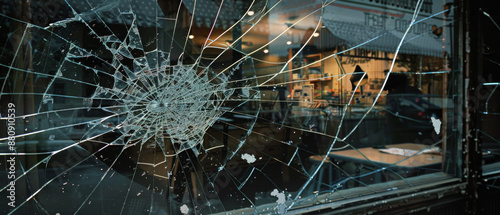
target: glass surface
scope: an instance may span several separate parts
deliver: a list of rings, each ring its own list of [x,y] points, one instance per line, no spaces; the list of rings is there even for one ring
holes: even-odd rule
[[[0,99],[1,103],[0,148],[0,208],[7,213],[72,214],[207,214],[228,212],[282,214],[295,208],[332,201],[327,195],[352,188],[366,188],[367,193],[378,193],[369,186],[380,183],[388,191],[399,189],[388,182],[401,181],[404,186],[413,186],[409,178],[440,172],[456,176],[460,171],[460,88],[461,73],[455,66],[457,49],[454,45],[454,7],[451,1],[364,1],[297,0],[287,1],[190,0],[180,1],[128,0],[86,1],[68,0],[64,1],[3,1],[0,16]]]
[[[498,131],[498,123],[500,119],[500,76],[496,70],[499,58],[497,50],[500,48],[497,41],[499,34],[500,27],[498,24],[499,17],[494,11],[487,7],[487,3],[481,5],[480,14],[478,21],[482,23],[480,29],[490,33],[480,34],[480,38],[481,46],[485,48],[481,50],[482,60],[483,74],[477,77],[478,86],[476,86],[477,91],[473,97],[479,103],[472,108],[477,109],[480,114],[480,129],[478,129],[478,135],[480,138],[482,150],[481,151],[483,158],[483,174],[489,174],[493,172],[498,172],[500,163],[500,135]]]

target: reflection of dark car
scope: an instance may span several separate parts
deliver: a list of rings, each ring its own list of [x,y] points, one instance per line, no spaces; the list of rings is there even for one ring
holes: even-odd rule
[[[434,104],[428,99],[425,99],[431,97],[425,95],[417,88],[409,85],[408,76],[404,73],[391,73],[387,80],[384,90],[388,91],[386,103],[386,108],[388,115],[388,121],[390,129],[392,133],[394,143],[409,142],[420,142],[426,140],[433,140],[432,136],[435,129],[433,125],[432,119],[441,121],[442,117],[442,108]],[[440,134],[440,126],[434,134],[436,133]]]
[[[388,94],[387,99],[386,110],[388,114],[388,119],[391,127],[393,139],[396,143],[401,142],[413,142],[424,139],[431,138],[432,132],[434,132],[434,127],[432,121],[432,117],[435,120],[442,120],[442,108],[432,103],[421,94]]]
[[[108,112],[99,108],[92,108],[88,110],[84,109],[76,110],[72,115],[70,121],[71,126],[69,129],[67,134],[71,139],[76,140],[86,139],[92,137],[98,136],[97,140],[98,139],[103,140],[103,136],[104,137],[110,134],[119,134],[119,130],[115,127],[120,124],[120,116],[114,116],[113,117],[114,113]]]

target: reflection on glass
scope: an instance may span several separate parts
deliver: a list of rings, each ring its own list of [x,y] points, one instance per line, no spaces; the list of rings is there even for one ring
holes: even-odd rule
[[[457,159],[456,139],[459,135],[454,129],[456,71],[448,67],[452,52],[452,8],[443,9],[443,2],[419,0],[397,5],[381,1],[216,1],[212,0],[162,1],[76,1],[25,2],[20,5],[6,1],[0,15],[2,35],[1,68],[1,162],[0,193],[8,197],[15,182],[15,201],[2,197],[2,207],[7,213],[186,214],[205,214],[233,212],[282,214],[304,206],[346,197],[341,191],[364,187],[368,193],[378,192],[371,185],[381,184],[391,190],[414,185],[410,178],[436,172],[455,174]]]
[[[481,114],[480,119],[481,120],[480,129],[478,129],[478,134],[480,137],[482,149],[483,166],[482,168],[483,176],[487,177],[492,174],[498,171],[500,163],[500,149],[499,151],[500,137],[496,128],[496,124],[500,118],[499,91],[500,81],[499,77],[495,72],[498,65],[497,61],[498,57],[495,50],[498,50],[498,45],[495,38],[499,32],[495,32],[490,35],[486,35],[482,36],[481,45],[485,47],[485,49],[481,51],[483,70],[483,74],[477,77],[479,85],[475,88],[479,91],[475,97],[479,102],[484,102],[482,106],[476,107]],[[483,23],[480,29],[491,29],[500,30],[498,24],[498,20],[489,9],[480,9],[480,13],[481,15],[478,20]],[[492,188],[497,182],[494,180],[489,182]]]

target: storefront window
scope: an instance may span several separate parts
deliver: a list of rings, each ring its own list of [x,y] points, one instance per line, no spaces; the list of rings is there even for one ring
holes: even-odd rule
[[[461,177],[461,114],[462,73],[456,65],[458,61],[453,0],[386,1],[358,0],[349,1],[311,0],[272,1],[202,0],[167,1],[67,0],[63,1],[4,1],[1,11],[0,92],[1,109],[0,164],[0,202],[7,213],[166,214],[258,213],[281,214],[327,203],[418,186],[437,179]]]

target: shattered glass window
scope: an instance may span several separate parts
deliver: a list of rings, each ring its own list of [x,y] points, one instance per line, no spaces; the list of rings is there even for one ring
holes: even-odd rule
[[[498,51],[500,48],[495,39],[500,35],[500,25],[499,27],[500,18],[486,5],[481,5],[479,12],[480,15],[478,19],[482,24],[480,29],[486,31],[490,31],[491,33],[479,35],[482,48],[480,53],[482,57],[483,73],[477,77],[477,83],[476,87],[477,91],[471,96],[479,102],[472,107],[479,110],[480,115],[481,127],[477,131],[480,140],[482,141],[483,175],[488,175],[494,172],[498,172],[500,164],[500,135],[498,131],[496,123],[500,120],[500,76],[497,69],[499,64],[499,56]],[[496,184],[496,179],[491,183]]]
[[[238,0],[84,0],[2,1],[0,17],[0,200],[2,212],[13,214],[272,214],[298,213],[314,206],[418,186],[438,176],[460,174],[461,73],[458,68],[454,12],[456,7],[451,0],[337,0],[242,1]]]

